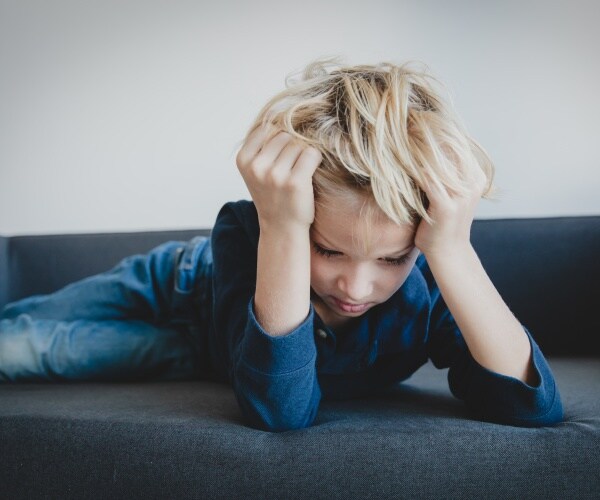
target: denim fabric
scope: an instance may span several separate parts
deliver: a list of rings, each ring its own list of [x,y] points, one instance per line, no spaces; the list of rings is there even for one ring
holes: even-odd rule
[[[210,239],[205,236],[198,236],[188,241],[168,241],[143,254],[132,255],[123,259],[112,269],[70,284],[52,294],[31,296],[6,305],[0,315],[0,381],[31,381],[124,380],[147,379],[162,380],[191,379],[201,377],[209,368],[206,326],[211,304],[210,278],[212,267]]]

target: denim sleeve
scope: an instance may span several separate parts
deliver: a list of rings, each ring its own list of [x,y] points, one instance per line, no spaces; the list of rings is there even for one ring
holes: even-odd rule
[[[258,224],[253,220],[245,220],[231,201],[220,210],[212,232],[213,266],[214,319],[217,336],[225,336],[230,378],[237,401],[246,420],[250,426],[264,431],[277,432],[307,427],[311,425],[316,416],[321,397],[316,370],[316,348],[313,329],[314,311],[312,304],[306,318],[297,328],[285,335],[276,337],[266,333],[256,319],[254,307],[254,295],[256,284],[256,271]]]
[[[429,284],[432,306],[427,344],[428,355],[436,368],[448,368],[448,381],[450,390],[455,397],[464,401],[476,419],[502,424],[524,427],[536,427],[557,424],[563,420],[563,408],[558,388],[550,368],[539,347],[527,329],[523,326],[531,345],[533,361],[538,382],[531,386],[514,377],[503,375],[485,368],[474,359],[430,272],[426,266],[423,273]]]

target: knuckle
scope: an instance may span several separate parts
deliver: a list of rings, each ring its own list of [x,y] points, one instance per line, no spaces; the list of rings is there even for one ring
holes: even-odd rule
[[[320,159],[322,158],[322,154],[321,151],[316,148],[312,146],[310,146],[306,148],[306,152],[314,158],[316,159]]]
[[[320,150],[313,147],[312,149],[317,157],[318,158],[322,158],[323,156],[322,152]]]
[[[243,152],[238,152],[238,153],[236,156],[236,164],[238,168],[238,169],[242,169],[246,164],[246,158]]]
[[[298,178],[294,176],[289,176],[285,181],[284,186],[286,190],[286,191],[293,192],[298,191],[301,187],[302,183]]]
[[[283,184],[282,181],[281,176],[273,169],[272,169],[266,173],[265,178],[265,182],[274,187],[279,187]]]
[[[249,170],[256,173],[262,169],[262,165],[260,161],[256,158],[255,158],[249,162],[248,165]]]

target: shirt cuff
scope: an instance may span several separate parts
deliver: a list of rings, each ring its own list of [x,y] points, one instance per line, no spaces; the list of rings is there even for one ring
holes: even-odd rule
[[[531,386],[514,377],[493,372],[479,364],[467,349],[461,361],[452,367],[448,374],[449,385],[453,393],[465,401],[467,405],[482,419],[511,425],[526,426],[545,425],[560,422],[563,417],[563,410],[559,392],[550,368],[540,349],[527,329],[523,326],[530,342],[533,362],[538,384]]]
[[[315,360],[317,351],[314,339],[314,307],[311,302],[308,315],[300,325],[289,333],[279,336],[273,336],[268,334],[257,321],[254,311],[254,296],[248,302],[248,319],[241,348],[241,358],[247,365],[260,372],[273,375],[278,375],[292,372],[304,367]]]

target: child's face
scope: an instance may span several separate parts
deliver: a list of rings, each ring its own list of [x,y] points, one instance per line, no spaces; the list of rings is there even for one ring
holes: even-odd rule
[[[325,205],[316,209],[315,218],[310,230],[311,246],[311,283],[313,302],[319,313],[327,316],[329,321],[341,323],[352,318],[360,316],[377,304],[387,301],[405,281],[419,256],[419,250],[414,245],[414,236],[416,228],[412,226],[401,227],[388,220],[383,219],[371,228],[368,251],[365,249],[366,237],[364,221],[359,217],[360,204],[357,197],[354,202],[328,198]],[[331,256],[322,255],[322,249],[337,252]],[[355,307],[345,306],[337,301],[354,304]],[[389,261],[402,261],[397,263]]]

